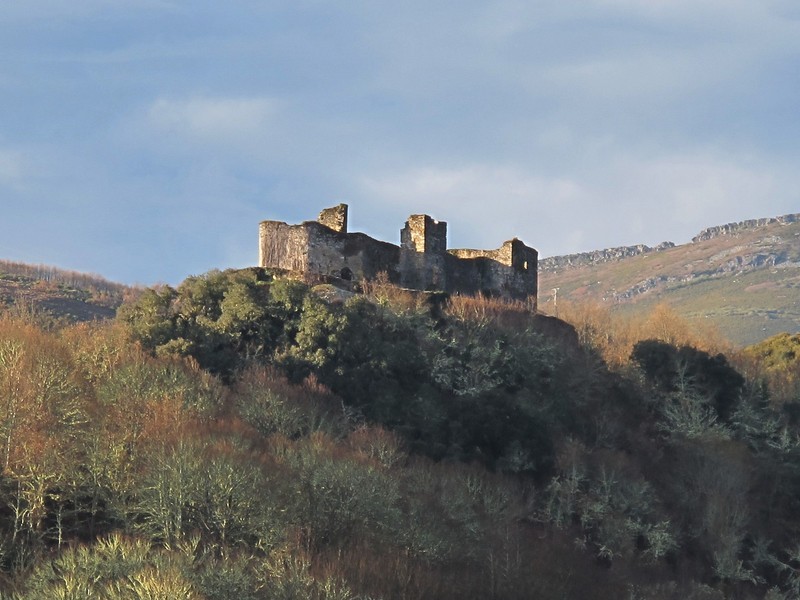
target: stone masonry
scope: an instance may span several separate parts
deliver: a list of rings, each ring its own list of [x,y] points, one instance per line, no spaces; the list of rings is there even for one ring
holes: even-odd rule
[[[348,233],[347,228],[348,206],[342,204],[322,211],[317,221],[309,221],[294,225],[268,220],[260,223],[259,240],[259,266],[267,268],[279,268],[301,275],[308,281],[345,281],[356,282],[375,279],[383,273],[391,283],[410,289],[447,292],[453,294],[475,295],[479,294],[526,301],[536,306],[538,253],[516,238],[505,242],[498,250],[447,249],[447,224],[433,219],[427,215],[411,215],[400,233],[400,246],[376,240],[362,233]]]

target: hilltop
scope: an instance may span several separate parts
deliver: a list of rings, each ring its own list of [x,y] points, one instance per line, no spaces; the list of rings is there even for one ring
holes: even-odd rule
[[[664,242],[652,247],[645,245],[625,246],[569,255],[539,259],[539,309],[546,314],[556,315],[553,290],[558,287],[558,302],[594,302],[611,307],[622,315],[647,314],[656,304],[665,303],[683,317],[717,327],[734,344],[749,345],[781,332],[800,333],[800,213],[710,227],[697,234],[690,243],[680,245]],[[126,295],[133,293],[133,289],[97,276],[46,266],[0,261],[0,307],[21,306],[70,322],[112,318]]]
[[[40,314],[46,319],[74,322],[113,318],[125,297],[133,288],[109,281],[100,276],[67,270],[45,265],[36,265],[0,260],[0,309],[15,307],[19,310],[32,311]]]
[[[745,221],[707,228],[694,237],[690,243],[679,245],[667,242],[655,246],[637,245],[541,259],[539,263],[539,308],[545,312],[556,313],[553,290],[558,287],[557,301],[596,302],[612,306],[615,311],[630,314],[642,314],[660,303],[666,303],[686,318],[714,325],[735,344],[748,345],[780,332],[800,332],[800,213],[778,217]]]

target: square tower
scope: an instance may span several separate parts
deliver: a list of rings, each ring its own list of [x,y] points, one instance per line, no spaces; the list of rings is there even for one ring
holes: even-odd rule
[[[445,261],[447,242],[447,223],[436,221],[427,215],[411,215],[406,222],[401,232],[400,265],[400,277],[402,286],[413,289],[428,290],[446,290],[446,266]]]

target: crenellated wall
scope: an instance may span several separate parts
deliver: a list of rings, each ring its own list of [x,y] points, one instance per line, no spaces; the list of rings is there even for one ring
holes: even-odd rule
[[[390,282],[412,289],[474,295],[480,293],[536,303],[537,287],[538,252],[516,238],[506,242],[497,250],[446,249],[447,223],[433,220],[429,215],[411,215],[402,230],[400,246],[376,240],[364,234],[347,232],[347,206],[342,204],[323,210],[318,221],[308,221],[295,226],[273,220],[260,223],[259,266],[284,269],[303,275],[306,279],[329,278],[351,281],[370,280],[385,272]]]

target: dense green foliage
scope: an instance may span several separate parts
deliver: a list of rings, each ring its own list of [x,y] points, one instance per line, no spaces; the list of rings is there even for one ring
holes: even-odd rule
[[[211,599],[497,598],[786,599],[800,595],[800,443],[789,406],[800,398],[775,400],[769,381],[737,369],[726,356],[652,339],[635,344],[631,362],[613,371],[564,324],[483,299],[453,298],[446,306],[386,290],[329,304],[303,285],[254,269],[191,277],[178,288],[148,289],[121,311],[117,324],[75,326],[49,333],[20,318],[0,317],[0,592],[4,598]]]
[[[190,355],[201,366],[229,381],[246,366],[266,362],[281,368],[294,383],[312,375],[344,400],[351,418],[380,423],[403,436],[411,449],[437,459],[475,460],[516,471],[545,470],[551,466],[552,450],[546,429],[561,426],[569,411],[555,409],[547,404],[556,399],[557,380],[566,378],[569,367],[556,349],[530,328],[515,330],[493,327],[490,319],[433,319],[427,311],[395,312],[387,305],[356,296],[343,305],[329,305],[297,282],[280,279],[273,281],[266,272],[257,269],[204,275],[188,279],[178,288],[147,289],[136,303],[124,307],[120,315],[138,341],[157,356]]]

